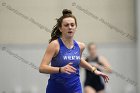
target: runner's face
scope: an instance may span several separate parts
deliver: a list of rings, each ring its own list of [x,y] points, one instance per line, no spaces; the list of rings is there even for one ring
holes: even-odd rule
[[[94,57],[96,56],[96,46],[95,45],[91,45],[89,51],[90,55]]]
[[[62,33],[62,37],[63,36],[70,38],[74,36],[76,29],[75,19],[71,17],[67,17],[69,18],[64,18],[62,22],[61,27],[59,28]]]

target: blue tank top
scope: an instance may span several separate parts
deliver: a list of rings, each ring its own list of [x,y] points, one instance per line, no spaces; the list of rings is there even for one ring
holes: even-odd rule
[[[56,67],[62,67],[66,65],[71,62],[72,63],[74,63],[71,65],[77,69],[76,72],[77,73],[66,74],[68,73],[58,73],[50,74],[50,79],[60,79],[61,77],[61,81],[64,77],[64,79],[73,78],[71,77],[75,78],[73,77],[79,77],[79,65],[81,57],[80,54],[80,48],[76,41],[74,40],[73,39],[74,44],[73,48],[70,49],[66,47],[62,40],[60,39],[62,38],[58,38],[58,40],[60,47],[58,54],[54,57],[52,58],[51,62],[51,66]]]

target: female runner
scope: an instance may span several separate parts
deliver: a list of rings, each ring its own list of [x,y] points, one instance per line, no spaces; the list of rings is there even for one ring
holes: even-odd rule
[[[94,73],[103,77],[106,83],[109,79],[108,76],[103,73],[99,71],[94,67],[93,67],[87,62],[83,59],[81,57],[83,51],[85,47],[84,43],[79,42],[74,40],[74,38],[73,37],[76,31],[77,26],[77,22],[75,16],[73,15],[72,14],[71,10],[65,9],[62,11],[63,15],[58,19],[57,18],[57,23],[54,27],[51,34],[51,39],[47,48],[44,56],[40,65],[39,70],[40,73],[50,74],[50,79],[49,77],[48,84],[46,89],[46,93],[82,93],[81,84],[79,76],[79,66],[83,67],[83,68],[87,69],[93,73]],[[51,64],[51,65],[48,64],[52,63]]]
[[[110,68],[110,64],[109,64],[107,59],[103,56],[97,54],[97,52],[96,45],[92,42],[88,44],[87,48],[88,48],[89,55],[88,58],[87,56],[85,60],[89,63],[97,68],[97,70],[102,71],[104,71],[108,73],[111,73],[112,71]],[[100,76],[95,74],[95,73],[90,72],[89,70],[85,70],[86,74],[86,76],[84,84],[84,90],[85,92],[83,93],[105,93],[104,88],[105,90],[105,85]]]

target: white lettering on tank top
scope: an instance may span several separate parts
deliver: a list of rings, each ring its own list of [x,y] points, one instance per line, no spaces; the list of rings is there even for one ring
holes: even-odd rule
[[[63,56],[63,59],[66,60],[80,60],[80,56]]]

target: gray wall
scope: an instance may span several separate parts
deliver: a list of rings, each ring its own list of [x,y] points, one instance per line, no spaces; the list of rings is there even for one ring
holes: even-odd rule
[[[49,75],[44,75],[39,73],[35,67],[36,65],[38,67],[41,61],[45,51],[47,45],[1,45],[0,56],[0,63],[1,61],[0,70],[0,77],[1,75],[0,84],[0,90],[2,91],[6,91],[6,93],[9,93],[13,91],[20,91],[20,90],[25,93],[25,92],[32,93],[45,93],[45,89],[47,84],[47,82]],[[111,65],[113,70],[117,72],[113,74],[113,73],[108,76],[110,76],[110,80],[108,85],[107,83],[108,88],[107,89],[108,92],[106,93],[130,93],[124,91],[131,91],[127,89],[127,87],[133,88],[130,90],[135,92],[135,88],[134,83],[131,83],[126,80],[129,78],[135,81],[136,83],[136,77],[137,73],[135,73],[136,71],[136,48],[135,44],[131,43],[127,44],[106,44],[98,45],[98,49],[99,55],[103,55],[107,57]],[[84,69],[81,69],[81,79],[82,85],[85,77],[84,70]],[[33,63],[35,66],[34,66],[30,63]],[[86,54],[87,54],[85,50],[84,52]],[[30,92],[32,91],[37,91],[35,92]],[[125,79],[123,78],[121,77],[125,77]],[[129,69],[132,68],[134,69]]]
[[[138,0],[137,1],[136,3],[137,7],[136,5],[137,12],[137,16],[136,14],[137,20],[137,63],[138,61],[137,66],[137,82],[138,80],[137,92],[140,93],[140,67],[139,69],[140,65],[140,1]]]
[[[50,38],[50,33],[47,31],[50,31],[55,24],[56,22],[56,18],[60,17],[63,14],[61,13],[64,8],[67,8],[72,10],[74,15],[77,17],[78,25],[77,32],[75,36],[76,39],[87,43],[91,41],[93,41],[97,43],[114,43],[123,42],[121,43],[129,42],[133,42],[133,39],[135,39],[135,31],[134,10],[134,1],[132,0],[119,0],[115,1],[109,0],[104,1],[96,0],[87,0],[89,1],[81,0],[72,0],[68,1],[62,0],[63,1],[57,0],[49,0],[45,1],[33,0],[16,0],[12,1],[8,0],[1,0],[0,3],[0,32],[3,34],[0,34],[0,43],[3,44],[10,44],[8,43],[17,44],[46,44],[47,42]]]

